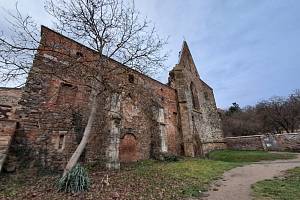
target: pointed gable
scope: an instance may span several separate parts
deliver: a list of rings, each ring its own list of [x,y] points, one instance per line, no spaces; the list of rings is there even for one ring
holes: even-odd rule
[[[199,73],[198,72],[194,61],[191,53],[187,43],[186,41],[183,41],[183,43],[181,51],[179,56],[179,60],[178,67],[187,69],[189,71],[193,74],[194,74],[198,77],[199,77]]]

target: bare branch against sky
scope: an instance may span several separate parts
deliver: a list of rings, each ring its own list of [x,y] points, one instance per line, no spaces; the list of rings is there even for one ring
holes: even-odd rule
[[[188,42],[197,65],[201,78],[214,88],[217,103],[219,107],[228,107],[233,102],[238,102],[241,106],[252,105],[262,99],[267,99],[273,95],[286,96],[294,90],[299,87],[300,61],[300,27],[299,23],[300,19],[300,2],[296,0],[275,1],[265,0],[226,0],[222,1],[216,0],[192,0],[188,1],[174,0],[154,1],[140,0],[135,3],[141,13],[156,24],[157,31],[165,36],[170,36],[168,48],[171,50],[169,59],[167,63],[170,69],[178,61],[178,52],[184,36]],[[29,0],[19,0],[20,10],[32,16],[40,24],[51,25],[51,18],[43,9],[43,1]],[[15,5],[15,1],[0,1],[0,7],[13,10]],[[0,30],[7,31],[5,21],[0,18]],[[168,73],[161,73],[159,79],[166,83]]]

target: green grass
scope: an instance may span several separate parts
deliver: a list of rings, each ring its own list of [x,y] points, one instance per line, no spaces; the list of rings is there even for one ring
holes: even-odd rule
[[[137,165],[133,171],[138,177],[148,179],[148,192],[152,192],[152,189],[158,186],[164,191],[164,199],[171,199],[177,197],[197,197],[201,195],[201,193],[207,190],[210,183],[220,177],[225,171],[233,168],[239,165],[236,163],[228,163],[220,161],[216,161],[199,159],[186,159],[176,162],[164,162],[149,161],[143,162]]]
[[[0,199],[7,197],[14,198],[16,195],[21,189],[25,182],[23,178],[21,178],[18,176],[13,177],[13,178],[3,175],[1,175],[0,178],[0,180],[2,183],[0,183]],[[3,185],[2,179],[4,180],[5,178],[5,185]]]
[[[213,160],[215,160],[227,162],[234,162],[243,163],[252,162],[256,162],[264,160],[269,160],[288,159],[292,159],[297,157],[293,154],[289,153],[272,153],[264,151],[246,151],[226,150],[223,150],[219,151],[214,151],[209,154],[209,158]]]
[[[280,178],[276,178],[272,180],[265,180],[257,183],[252,186],[254,198],[257,200],[299,200],[300,198],[300,169],[299,167],[287,171],[287,175],[284,177]]]
[[[83,195],[91,199],[102,199],[110,196],[115,192],[122,195],[122,199],[181,199],[185,197],[198,197],[207,190],[210,184],[215,180],[222,176],[224,172],[235,167],[255,161],[293,158],[294,156],[288,153],[280,154],[275,154],[266,152],[248,151],[226,151],[215,151],[209,154],[209,157],[214,160],[194,158],[196,159],[185,158],[177,162],[161,162],[152,160],[142,161],[130,166],[125,167],[119,171],[104,171],[94,166],[89,168],[89,176],[92,182],[92,186],[89,191]],[[46,176],[30,176],[23,172],[23,176],[16,176],[0,177],[0,198],[9,199],[25,199],[29,197],[26,195],[27,191],[36,191],[40,199],[69,199],[68,194],[53,192],[57,190],[54,186],[59,176],[54,174]],[[107,173],[109,177],[110,186],[102,188],[101,182]],[[23,180],[20,184],[18,180]],[[52,189],[49,193],[49,188]]]
[[[134,170],[139,177],[144,177],[150,180],[154,184],[166,189],[168,191],[181,197],[198,197],[202,192],[207,190],[207,188],[211,182],[221,176],[225,171],[247,163],[265,160],[288,159],[296,158],[294,154],[286,153],[272,153],[261,151],[243,151],[223,150],[211,152],[209,155],[210,160],[206,159],[185,159],[178,162],[162,162],[148,161],[141,163],[134,168]],[[157,180],[156,177],[160,177]],[[152,187],[150,187],[150,193]],[[171,186],[174,186],[173,190]]]

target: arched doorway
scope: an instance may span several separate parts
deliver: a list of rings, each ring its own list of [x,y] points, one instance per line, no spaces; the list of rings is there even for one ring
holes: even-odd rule
[[[136,137],[132,134],[126,134],[122,139],[121,137],[119,148],[119,154],[120,162],[126,163],[133,162],[137,161],[137,142]]]

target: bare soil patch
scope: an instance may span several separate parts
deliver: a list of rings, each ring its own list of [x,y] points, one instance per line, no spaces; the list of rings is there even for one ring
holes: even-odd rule
[[[283,171],[294,168],[300,166],[300,154],[297,154],[297,158],[289,160],[264,161],[232,169],[224,173],[223,177],[215,183],[205,195],[202,199],[205,200],[252,200],[251,191],[251,185],[259,181],[270,179],[274,178],[274,177],[283,175]]]

